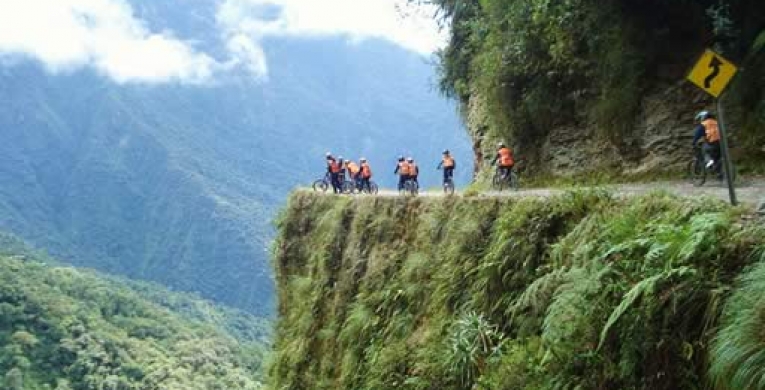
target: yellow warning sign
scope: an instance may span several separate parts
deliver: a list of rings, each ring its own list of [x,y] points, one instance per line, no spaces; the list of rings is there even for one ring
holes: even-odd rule
[[[714,97],[718,97],[724,90],[737,71],[737,67],[732,63],[713,51],[707,49],[689,74],[687,79]]]

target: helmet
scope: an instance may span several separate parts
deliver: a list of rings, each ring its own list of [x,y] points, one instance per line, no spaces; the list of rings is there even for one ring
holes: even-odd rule
[[[349,160],[345,160],[344,163],[345,165],[349,165],[351,161]]]
[[[361,162],[366,162],[367,161],[366,158],[362,157],[360,159]]]
[[[407,160],[408,162],[412,162],[415,160],[411,157],[408,157]]]
[[[338,156],[338,160],[343,160],[343,157],[342,156]]]
[[[402,156],[398,156],[398,161],[403,161],[406,159]]]
[[[447,148],[446,150],[444,150],[442,154],[446,155],[450,154],[450,152]]]
[[[698,122],[700,122],[707,119],[711,117],[711,113],[708,111],[705,110],[701,111],[696,115],[695,120]]]
[[[331,152],[326,152],[326,157],[331,157],[332,156]]]
[[[505,145],[503,142],[499,142],[497,145],[498,148],[502,148],[506,146]]]

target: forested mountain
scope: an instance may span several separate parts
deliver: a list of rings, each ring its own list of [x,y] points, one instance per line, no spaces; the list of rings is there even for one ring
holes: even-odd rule
[[[230,73],[204,84],[119,84],[87,68],[54,73],[30,59],[13,57],[0,63],[0,225],[68,262],[134,278],[152,280],[253,312],[268,313],[273,310],[273,286],[267,264],[271,217],[289,190],[323,174],[323,154],[328,150],[354,158],[366,156],[371,162],[381,185],[393,185],[393,161],[397,153],[414,154],[428,168],[423,180],[426,185],[437,184],[438,174],[434,169],[443,147],[451,147],[463,162],[471,160],[468,142],[459,125],[456,109],[433,90],[433,66],[422,56],[377,39],[350,44],[344,37],[318,37],[314,39],[274,38],[263,41],[270,71],[266,79],[255,79],[250,75]],[[136,14],[154,31],[167,29],[211,53],[223,52],[221,37],[213,28],[219,1],[184,2],[183,8],[171,0],[130,2]],[[459,179],[466,181],[470,167],[465,163]]]
[[[51,260],[28,251],[21,242],[3,235],[0,260],[0,372],[4,390],[69,389],[256,389],[260,388],[261,368],[270,332],[268,322],[236,310],[217,308],[210,303],[189,295],[172,293],[156,285],[122,280],[72,268],[44,265]]]

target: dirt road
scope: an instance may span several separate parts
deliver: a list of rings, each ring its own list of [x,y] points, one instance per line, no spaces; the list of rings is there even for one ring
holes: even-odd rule
[[[717,181],[708,183],[701,187],[696,187],[689,183],[680,181],[659,182],[632,184],[622,184],[606,185],[598,187],[610,190],[619,195],[628,196],[640,195],[657,190],[665,190],[679,195],[691,197],[705,195],[715,197],[725,201],[729,201],[729,192],[726,185]],[[765,200],[765,179],[759,178],[742,183],[737,185],[736,194],[740,203],[752,206],[762,205]],[[535,189],[522,189],[518,191],[506,191],[500,192],[492,191],[484,192],[476,196],[550,196],[566,192],[566,188],[547,189],[543,188]],[[379,192],[378,196],[399,196],[397,191],[386,189]],[[431,197],[444,195],[438,191],[428,191],[419,195]]]

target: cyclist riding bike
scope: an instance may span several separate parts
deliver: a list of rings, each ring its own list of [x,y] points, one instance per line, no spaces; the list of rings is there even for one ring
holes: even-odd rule
[[[360,165],[359,184],[362,191],[366,190],[367,192],[371,192],[371,184],[372,172],[371,167],[367,161],[363,156],[360,160],[361,167]]]
[[[693,143],[694,147],[700,143],[703,143],[702,149],[706,160],[706,168],[711,168],[719,161],[721,156],[720,141],[720,136],[719,125],[713,114],[707,111],[701,111],[696,115],[695,120],[698,124],[694,131]]]
[[[442,160],[437,167],[438,170],[443,169],[443,184],[445,185],[453,180],[453,173],[456,166],[456,162],[450,154],[450,150],[444,150]]]
[[[410,167],[409,165],[403,156],[399,156],[397,166],[394,172],[394,175],[399,175],[398,190],[401,191],[404,187],[405,181],[409,180],[410,172]]]
[[[341,163],[334,158],[331,153],[327,152],[326,154],[327,168],[327,172],[330,176],[330,180],[333,190],[333,192],[337,194],[342,192],[342,182],[340,176],[342,169]]]
[[[496,155],[491,164],[493,166],[496,164],[502,176],[502,178],[506,179],[510,177],[510,174],[514,165],[514,160],[512,151],[502,142],[497,144],[498,150]]]
[[[407,162],[409,166],[409,180],[411,180],[419,186],[418,179],[419,169],[417,165],[412,157],[407,158]]]

